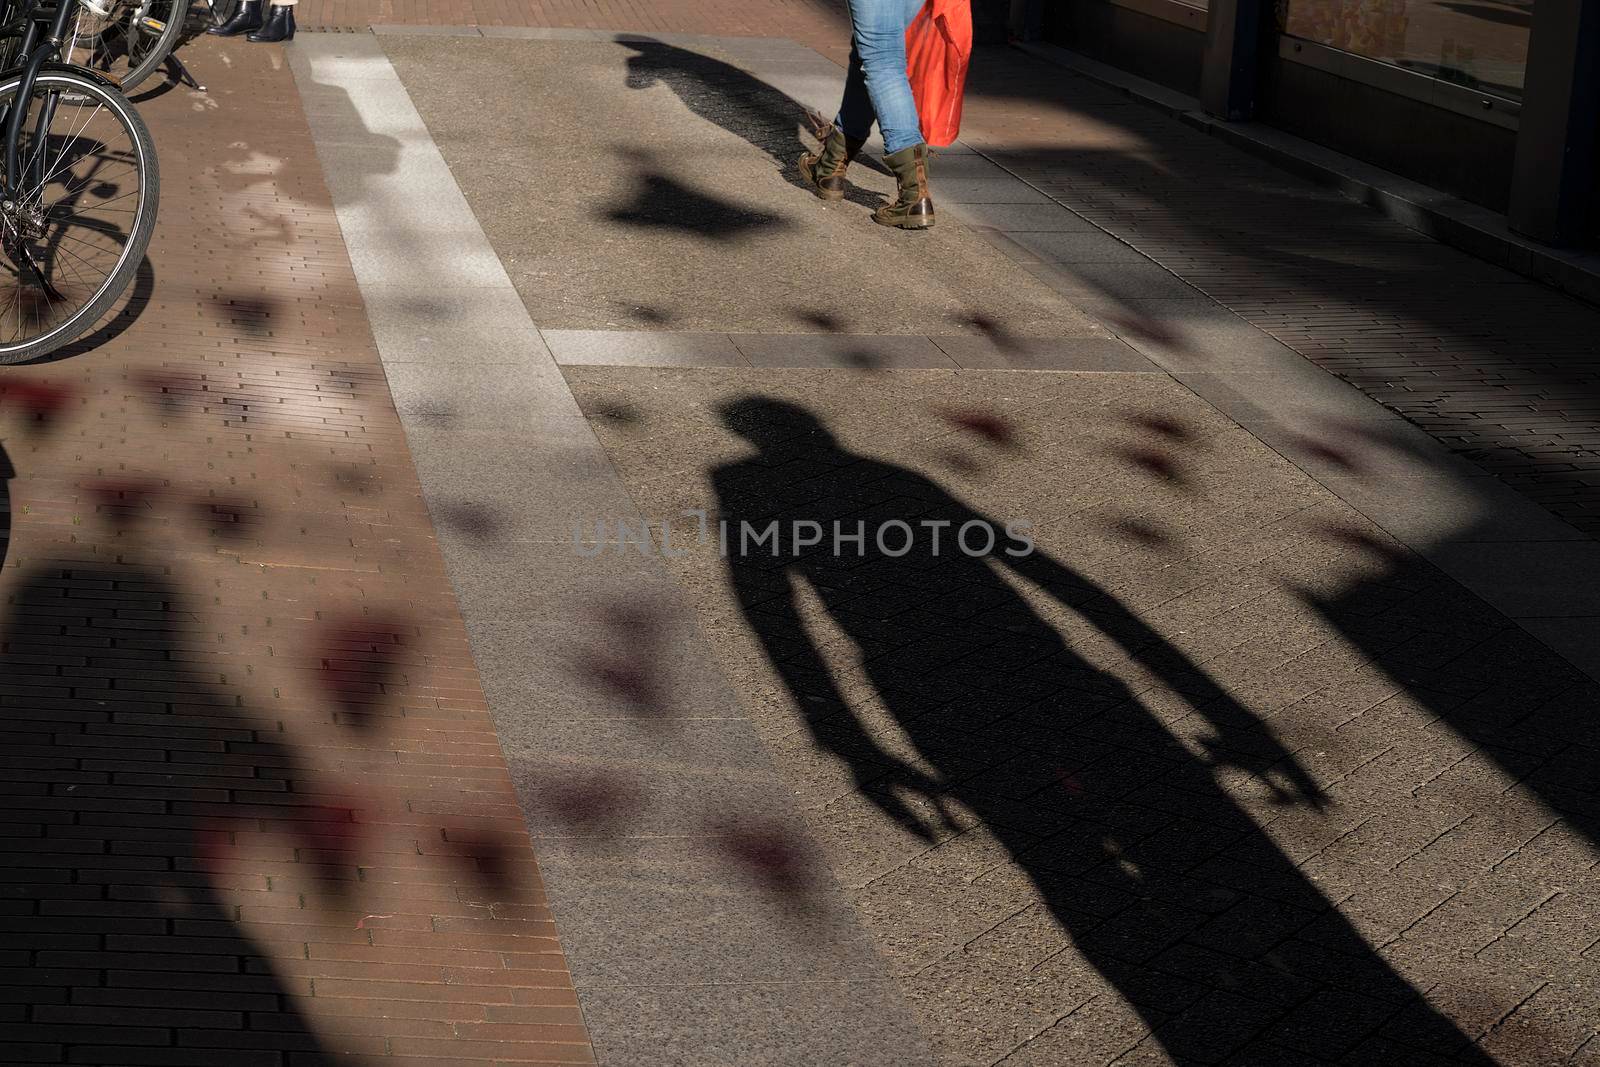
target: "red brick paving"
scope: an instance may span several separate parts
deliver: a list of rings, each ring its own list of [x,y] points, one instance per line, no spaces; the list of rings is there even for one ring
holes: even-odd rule
[[[0,588],[0,945],[0,1058],[39,1062],[278,1065],[359,1058],[425,1064],[594,1062],[535,862],[282,50],[202,40],[189,57],[212,81],[210,96],[176,90],[143,104],[159,147],[165,197],[141,303],[102,337],[53,363],[0,371],[0,437],[18,474],[9,484],[13,531]]]

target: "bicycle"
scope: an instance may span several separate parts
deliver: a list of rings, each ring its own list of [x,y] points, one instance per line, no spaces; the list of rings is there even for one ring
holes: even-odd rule
[[[153,141],[143,121],[112,79],[95,71],[59,62],[79,0],[61,0],[53,6],[30,0],[21,5],[0,1],[0,43],[13,60],[0,75],[0,351],[0,364],[18,363],[51,352],[88,332],[131,283],[153,235],[159,199],[159,174]]]
[[[79,0],[79,8],[65,52],[66,61],[114,77],[124,94],[130,93],[160,67],[181,40],[189,13],[189,0]]]

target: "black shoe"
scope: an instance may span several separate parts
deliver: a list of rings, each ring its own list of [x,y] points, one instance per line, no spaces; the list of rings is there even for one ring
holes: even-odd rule
[[[247,37],[247,41],[259,43],[270,43],[286,41],[293,38],[295,31],[293,5],[271,5],[265,22],[259,30]]]
[[[227,37],[234,36],[259,29],[262,25],[261,8],[264,0],[242,0],[236,11],[226,22],[208,29],[207,34]]]

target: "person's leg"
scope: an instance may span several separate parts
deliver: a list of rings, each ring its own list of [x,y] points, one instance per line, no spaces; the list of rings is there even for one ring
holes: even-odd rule
[[[820,154],[803,156],[799,162],[803,179],[824,199],[840,199],[845,195],[844,172],[877,121],[885,143],[885,161],[898,179],[898,198],[874,212],[875,220],[886,225],[919,229],[934,225],[933,205],[927,188],[927,151],[907,70],[905,32],[921,8],[924,0],[849,0],[852,29],[852,51],[841,108]]]
[[[876,117],[884,141],[886,154],[891,155],[923,142],[918,113],[907,73],[906,30],[922,7],[922,0],[850,0],[853,36],[852,74],[857,67],[855,60],[859,55],[860,84]],[[846,104],[852,104],[851,81],[847,79]],[[847,133],[863,135],[866,131],[845,127]]]
[[[863,141],[867,140],[877,117],[867,87],[859,48],[853,42],[847,69],[847,76],[841,105],[834,122],[835,127],[848,137]],[[853,0],[859,4],[865,0]]]
[[[804,154],[799,161],[799,169],[803,179],[821,199],[833,201],[842,200],[846,194],[846,171],[870,135],[875,116],[862,71],[862,65],[859,51],[853,46],[850,56],[845,87],[840,109],[829,129],[821,134],[823,142],[820,152]]]

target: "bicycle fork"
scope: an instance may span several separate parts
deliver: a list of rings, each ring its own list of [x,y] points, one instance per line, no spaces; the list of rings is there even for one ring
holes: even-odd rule
[[[58,6],[43,42],[38,41],[39,23],[30,24],[24,36],[23,51],[28,58],[6,117],[4,147],[4,198],[13,203],[19,201],[26,185],[20,162],[20,143],[33,89],[45,64],[59,56],[68,21],[75,6],[70,0],[63,0]],[[43,137],[47,134],[54,109],[54,100],[46,100],[41,106],[37,131],[35,160],[43,159]]]

